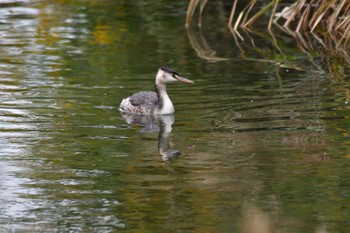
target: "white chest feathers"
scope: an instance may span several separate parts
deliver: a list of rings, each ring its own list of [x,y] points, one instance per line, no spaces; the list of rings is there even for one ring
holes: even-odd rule
[[[170,99],[168,95],[163,95],[162,102],[163,102],[161,106],[160,106],[161,108],[159,110],[159,114],[173,114],[175,111],[174,107],[171,100]]]

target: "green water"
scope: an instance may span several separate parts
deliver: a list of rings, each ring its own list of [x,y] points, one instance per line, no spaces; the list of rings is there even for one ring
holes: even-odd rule
[[[319,57],[311,64],[308,57],[297,49],[293,50],[293,62],[303,67],[303,71],[278,67],[273,63],[260,60],[244,59],[226,27],[212,23],[223,20],[214,16],[216,5],[208,7],[207,26],[202,29],[207,44],[214,53],[205,53],[197,46],[199,31],[196,27],[186,31],[185,25],[187,1],[119,1],[21,0],[0,2],[0,205],[0,232],[241,232],[254,233],[277,232],[347,232],[350,227],[350,189],[349,76],[344,74],[335,79],[325,71]],[[118,110],[120,100],[138,90],[153,90],[155,73],[161,65],[167,65],[194,81],[194,85],[170,84],[168,90],[176,110],[175,118],[166,123],[155,120],[152,125],[128,124]],[[181,152],[181,155],[168,157],[163,152]],[[262,47],[271,46],[258,41]]]

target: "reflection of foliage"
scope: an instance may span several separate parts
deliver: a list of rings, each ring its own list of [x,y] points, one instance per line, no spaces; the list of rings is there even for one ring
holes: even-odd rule
[[[31,213],[37,215],[52,214],[44,218],[57,231],[72,231],[75,226],[86,232],[92,232],[91,225],[115,227],[124,227],[118,221],[95,223],[102,216],[118,216],[126,225],[124,232],[239,232],[241,223],[246,232],[253,231],[254,223],[273,224],[275,219],[283,225],[266,231],[283,232],[285,228],[303,225],[314,231],[317,219],[329,219],[339,216],[340,220],[347,221],[348,216],[341,216],[349,202],[347,189],[348,165],[339,166],[330,153],[330,161],[321,163],[328,146],[327,122],[322,119],[323,110],[340,106],[320,102],[334,100],[333,96],[323,99],[324,89],[317,72],[312,71],[299,78],[284,75],[284,81],[269,74],[270,81],[256,77],[231,80],[234,61],[217,64],[201,65],[192,52],[178,17],[172,17],[181,1],[166,6],[167,1],[151,1],[51,0],[38,3],[40,9],[35,26],[35,39],[27,42],[21,39],[29,35],[24,33],[17,37],[28,49],[20,54],[21,59],[37,54],[44,58],[32,66],[33,60],[23,60],[24,66],[41,71],[43,75],[16,75],[16,81],[38,86],[12,91],[16,105],[4,104],[12,125],[23,126],[22,119],[27,119],[30,128],[20,128],[19,135],[12,128],[3,132],[12,141],[12,134],[20,144],[28,142],[33,154],[28,160],[35,165],[22,175],[36,191],[29,193],[23,198],[39,200]],[[149,86],[148,69],[152,70],[160,63],[171,59],[187,64],[201,82],[187,95],[179,95],[189,108],[178,115],[182,118],[174,135],[190,156],[185,156],[175,163],[164,165],[156,154],[156,139],[145,138],[121,123],[116,107],[119,100],[132,90],[120,88],[127,78],[134,84],[127,87],[138,88],[137,82]],[[296,58],[301,52],[288,44],[285,36],[252,32],[244,35],[245,42],[236,37],[243,58],[273,63],[277,66],[295,70],[306,70],[306,66]],[[216,34],[214,38],[204,38],[205,31],[194,32],[188,27],[189,41],[200,58],[215,62],[226,60],[210,42],[218,42],[221,34]],[[336,94],[348,90],[343,61],[340,57],[327,60]],[[245,70],[255,70],[247,73],[270,72],[272,66],[256,62],[239,62],[240,74]],[[309,51],[310,59],[317,71],[325,72],[315,58],[324,52]],[[15,120],[22,105],[20,96],[25,96],[24,102],[30,109],[19,121]],[[334,124],[342,126],[345,142],[348,137],[347,126],[341,120]],[[3,56],[3,64],[15,63],[13,57]],[[4,87],[14,82],[5,74]],[[29,158],[22,154],[19,162],[24,163]],[[347,143],[341,150],[347,154],[349,150]],[[262,38],[264,45],[253,43]],[[214,76],[203,75],[206,71],[210,71]],[[227,52],[229,47],[224,43],[223,47]],[[336,101],[343,101],[340,95]]]
[[[188,28],[187,32],[189,40],[193,49],[197,52],[197,54],[199,57],[212,62],[217,61],[221,61],[230,60],[226,58],[221,58],[216,56],[216,51],[212,50],[209,46],[205,39],[201,34],[198,36],[199,38],[193,33],[193,31]]]
[[[266,5],[259,5],[257,0],[253,0],[249,1],[240,13],[236,17],[238,0],[234,0],[229,20],[228,21],[228,26],[236,32],[238,27],[246,28],[251,26],[264,15],[269,15],[269,20],[267,25],[269,30],[275,25],[291,35],[296,34],[301,37],[301,33],[319,32],[323,35],[327,34],[335,41],[337,46],[343,43],[343,44],[347,45],[350,38],[349,28],[350,30],[350,2],[346,0],[337,1],[335,0],[316,0],[309,2],[302,0],[295,1],[294,3],[284,3],[280,0],[275,0],[267,1]],[[191,0],[188,8],[188,12],[186,22],[188,26],[191,22],[191,19],[197,6],[200,2],[200,17],[208,0],[198,1],[200,0]],[[280,19],[283,19],[284,23],[282,24]],[[254,14],[250,13],[255,10]]]
[[[279,0],[269,1],[259,1],[253,0],[248,3],[234,0],[227,22],[229,28],[232,33],[236,46],[241,50],[240,55],[245,59],[249,59],[256,60],[257,54],[261,61],[276,63],[279,66],[299,70],[300,66],[290,59],[288,54],[295,51],[294,45],[309,57],[309,61],[318,71],[325,72],[319,63],[315,62],[315,58],[319,57],[327,61],[323,62],[330,68],[326,70],[332,72],[332,67],[345,63],[350,64],[350,57],[347,52],[349,47],[350,32],[350,2],[345,0],[339,1],[311,1],[311,3],[306,3],[306,1],[297,1],[293,4],[289,4]],[[202,19],[205,15],[204,8],[210,1],[191,0],[188,7],[186,24],[189,29],[196,9],[199,8],[199,25],[202,25]],[[270,49],[259,47],[255,41],[257,37],[264,40],[273,45]],[[288,40],[286,40],[286,35],[290,38],[294,38],[295,44],[291,47]],[[252,52],[256,55],[247,55]],[[222,15],[224,11],[217,13]]]
[[[111,36],[108,33],[109,29],[110,31],[110,26],[104,25],[97,25],[92,33],[93,37],[95,42],[99,44],[110,44],[112,40]]]

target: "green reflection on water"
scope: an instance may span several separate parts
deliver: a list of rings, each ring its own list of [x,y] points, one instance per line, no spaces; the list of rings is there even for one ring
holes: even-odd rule
[[[8,207],[0,217],[1,229],[12,229],[25,232],[32,231],[111,232],[115,231],[136,232],[273,232],[341,232],[348,228],[349,184],[349,168],[347,82],[348,77],[335,81],[311,69],[304,72],[280,69],[269,63],[236,59],[237,49],[227,35],[213,26],[205,29],[209,35],[208,40],[221,56],[235,59],[218,62],[208,62],[199,57],[184,27],[186,2],[160,1],[137,2],[95,1],[35,1],[18,3],[25,11],[16,15],[16,7],[1,17],[14,28],[21,25],[24,30],[14,31],[2,26],[0,30],[6,39],[1,45],[1,123],[0,139],[4,147],[1,153],[5,180],[1,185],[2,205]],[[118,110],[120,100],[137,90],[153,90],[155,73],[160,65],[169,65],[195,81],[195,86],[170,85],[168,89],[177,111],[173,129],[168,138],[171,148],[181,149],[182,155],[166,163],[159,154],[159,132],[144,132],[141,126],[126,124]],[[21,206],[20,211],[29,215],[19,214],[15,206]],[[297,62],[303,63],[307,58],[301,57]]]

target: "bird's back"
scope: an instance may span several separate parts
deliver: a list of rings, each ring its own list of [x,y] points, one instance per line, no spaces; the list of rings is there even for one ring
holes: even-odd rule
[[[146,91],[142,91],[136,93],[129,97],[123,100],[120,106],[120,110],[124,112],[134,113],[143,114],[150,114],[154,112],[158,105],[158,97],[156,92]]]

